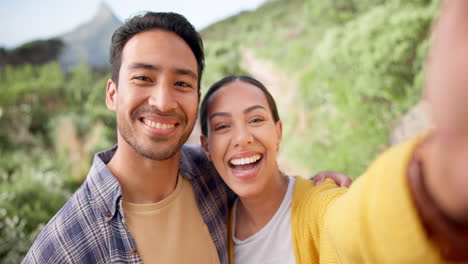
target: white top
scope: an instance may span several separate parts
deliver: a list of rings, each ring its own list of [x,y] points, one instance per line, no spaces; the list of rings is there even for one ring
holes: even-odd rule
[[[234,242],[234,263],[243,264],[255,263],[282,264],[292,264],[296,263],[292,244],[291,233],[291,224],[290,220],[291,210],[292,196],[295,182],[295,178],[289,176],[289,181],[287,191],[278,210],[266,225],[256,233],[245,240],[241,240],[235,237],[236,217],[237,199],[233,208],[233,227],[232,238]]]

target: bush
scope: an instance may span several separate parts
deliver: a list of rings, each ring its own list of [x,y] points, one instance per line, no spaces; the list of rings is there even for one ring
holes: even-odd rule
[[[0,263],[19,263],[41,229],[66,201],[83,180],[89,168],[94,152],[110,146],[115,136],[115,115],[105,107],[105,87],[107,76],[92,71],[84,64],[79,65],[68,74],[63,72],[56,62],[39,66],[25,65],[15,67],[7,66],[0,71],[0,132],[0,206]],[[68,120],[67,126],[61,120]]]
[[[58,162],[57,164],[55,155],[43,155],[43,149],[36,149],[27,152],[25,151],[5,152],[1,153],[2,157],[8,157],[8,159],[2,159],[0,166],[0,257],[4,263],[19,263],[38,233],[54,214],[60,209],[71,194],[71,190],[67,186],[68,179],[63,167]]]

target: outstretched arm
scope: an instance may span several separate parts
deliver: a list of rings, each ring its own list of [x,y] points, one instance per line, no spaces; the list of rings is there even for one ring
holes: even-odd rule
[[[336,258],[345,263],[450,263],[451,260],[468,261],[468,15],[468,0],[447,0],[444,4],[441,14],[434,28],[432,44],[426,64],[425,95],[429,102],[435,128],[428,137],[405,144],[390,150],[379,157],[362,177],[356,180],[348,192],[336,200],[327,212],[321,242],[321,258]]]
[[[468,261],[468,103],[468,0],[448,0],[434,29],[434,38],[427,62],[427,73],[425,83],[425,94],[429,102],[435,128],[434,132],[420,147],[415,155],[416,169],[420,171],[409,176],[413,186],[412,191],[415,201],[427,230],[437,243],[443,255],[450,259]]]
[[[423,172],[428,192],[434,199],[436,203],[449,217],[458,222],[468,224],[468,0],[448,0],[434,29],[435,31],[432,47],[429,54],[427,64],[427,72],[425,84],[425,94],[431,106],[430,110],[436,128],[434,132],[420,150]]]

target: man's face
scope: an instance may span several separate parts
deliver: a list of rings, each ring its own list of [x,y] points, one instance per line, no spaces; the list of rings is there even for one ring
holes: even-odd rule
[[[185,41],[174,33],[160,30],[152,30],[146,32],[138,33],[127,42],[123,49],[118,85],[111,81],[108,82],[106,103],[108,108],[116,112],[117,120],[119,147],[129,146],[140,155],[153,160],[167,160],[179,151],[181,146],[188,138],[196,121],[198,101],[199,99],[197,61],[192,51]]]

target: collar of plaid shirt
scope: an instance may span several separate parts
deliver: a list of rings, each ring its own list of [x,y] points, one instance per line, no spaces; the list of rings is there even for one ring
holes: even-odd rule
[[[96,154],[86,180],[65,205],[47,225],[36,240],[23,261],[23,263],[75,263],[79,262],[92,263],[114,263],[118,262],[131,263],[142,263],[141,259],[137,252],[134,240],[126,229],[125,220],[121,203],[122,193],[118,182],[106,166],[116,151],[117,145],[110,149]],[[192,184],[200,212],[209,230],[218,253],[220,263],[228,264],[228,255],[226,221],[229,209],[234,199],[234,195],[223,182],[199,146],[187,146],[182,147],[179,169],[182,175],[188,179]]]

